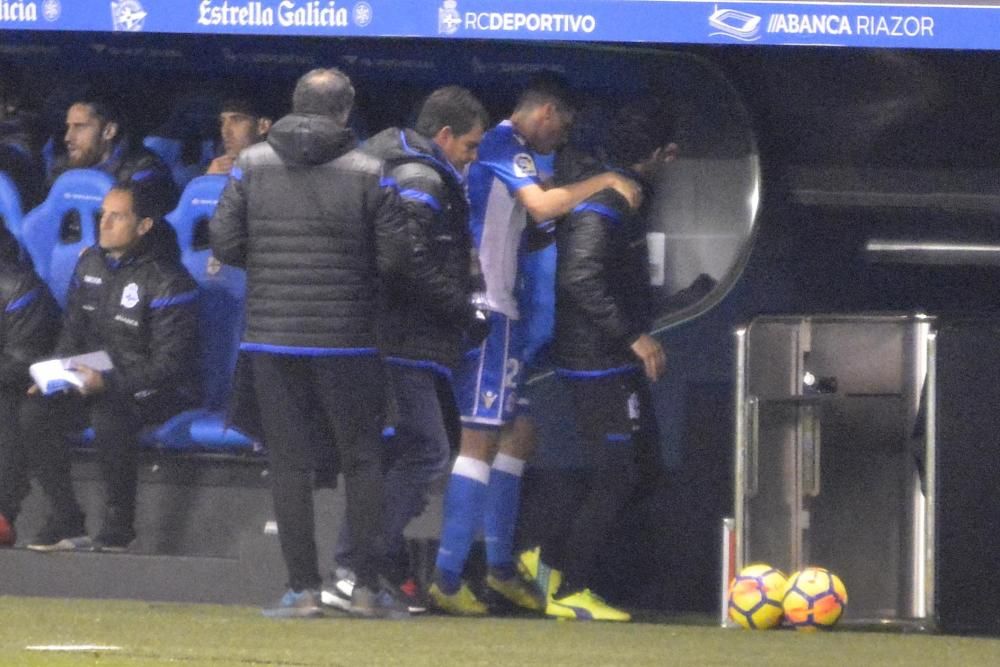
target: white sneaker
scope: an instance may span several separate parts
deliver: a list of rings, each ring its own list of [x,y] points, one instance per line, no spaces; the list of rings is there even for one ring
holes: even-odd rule
[[[337,567],[335,573],[336,580],[333,586],[323,588],[321,592],[321,603],[326,606],[350,612],[351,608],[351,602],[355,584],[355,574],[347,568]]]

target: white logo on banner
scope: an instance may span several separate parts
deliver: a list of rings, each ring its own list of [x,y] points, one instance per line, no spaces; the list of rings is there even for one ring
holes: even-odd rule
[[[354,24],[359,27],[365,27],[369,25],[373,18],[373,10],[370,4],[366,2],[359,2],[354,5],[352,13]]]
[[[461,22],[461,16],[457,9],[457,0],[444,0],[438,11],[438,30],[439,34],[453,34],[457,32]]]
[[[148,14],[138,0],[121,0],[118,2],[111,0],[111,9],[113,24],[113,30],[118,31],[122,31],[137,32],[142,30],[144,21]]]
[[[123,289],[120,305],[126,308],[132,308],[139,303],[139,286],[135,283],[130,283]]]
[[[727,36],[742,41],[750,42],[760,39],[760,29],[761,17],[744,11],[716,7],[715,11],[709,16],[708,21],[711,26],[717,30],[709,36]]]
[[[47,21],[53,22],[59,19],[61,15],[61,4],[59,0],[44,0],[42,7],[43,18]]]

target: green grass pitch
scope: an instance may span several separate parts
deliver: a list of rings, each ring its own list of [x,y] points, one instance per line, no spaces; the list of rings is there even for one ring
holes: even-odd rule
[[[4,666],[122,665],[289,666],[327,666],[402,665],[408,667],[503,665],[623,665],[793,665],[800,667],[843,665],[957,666],[1000,665],[1000,639],[861,632],[839,630],[815,635],[783,631],[757,632],[719,629],[708,623],[673,622],[618,624],[567,622],[527,618],[456,619],[432,615],[405,621],[366,621],[334,616],[316,620],[278,621],[263,618],[256,608],[110,601],[0,597],[0,664]],[[28,650],[28,646],[69,646],[82,644],[121,647],[118,651],[59,652]]]

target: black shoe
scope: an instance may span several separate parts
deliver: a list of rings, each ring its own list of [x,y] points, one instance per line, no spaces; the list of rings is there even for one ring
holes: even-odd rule
[[[399,597],[405,603],[410,614],[421,614],[426,612],[429,604],[425,595],[415,578],[411,577],[403,581],[399,588]]]
[[[133,526],[134,511],[129,510],[123,510],[116,506],[108,506],[105,511],[102,527],[94,540],[95,550],[116,553],[126,552],[136,536]]]
[[[135,540],[135,533],[131,529],[127,530],[112,530],[105,526],[94,540],[94,550],[111,553],[124,553],[128,551],[130,544]]]
[[[354,586],[349,614],[364,618],[373,618],[399,620],[408,619],[410,615],[406,603],[398,598],[396,590],[383,582],[378,589],[368,586]]]
[[[129,538],[108,537],[101,534],[93,540],[93,551],[109,553],[127,553],[130,545],[133,540]]]
[[[81,550],[92,551],[92,543],[86,533],[83,516],[81,515],[69,520],[60,517],[50,516],[35,538],[27,545],[28,549],[41,552]]]

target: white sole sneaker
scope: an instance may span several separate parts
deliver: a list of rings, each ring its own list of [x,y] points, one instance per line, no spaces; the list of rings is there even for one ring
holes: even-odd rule
[[[332,588],[324,588],[321,592],[321,601],[323,605],[349,612],[351,611],[351,602],[354,586],[354,582],[349,579],[343,578],[337,580]]]
[[[79,536],[81,537],[67,538],[53,544],[31,544],[27,545],[27,549],[39,552],[57,552],[80,551],[94,551],[94,546],[93,542],[89,536]]]

